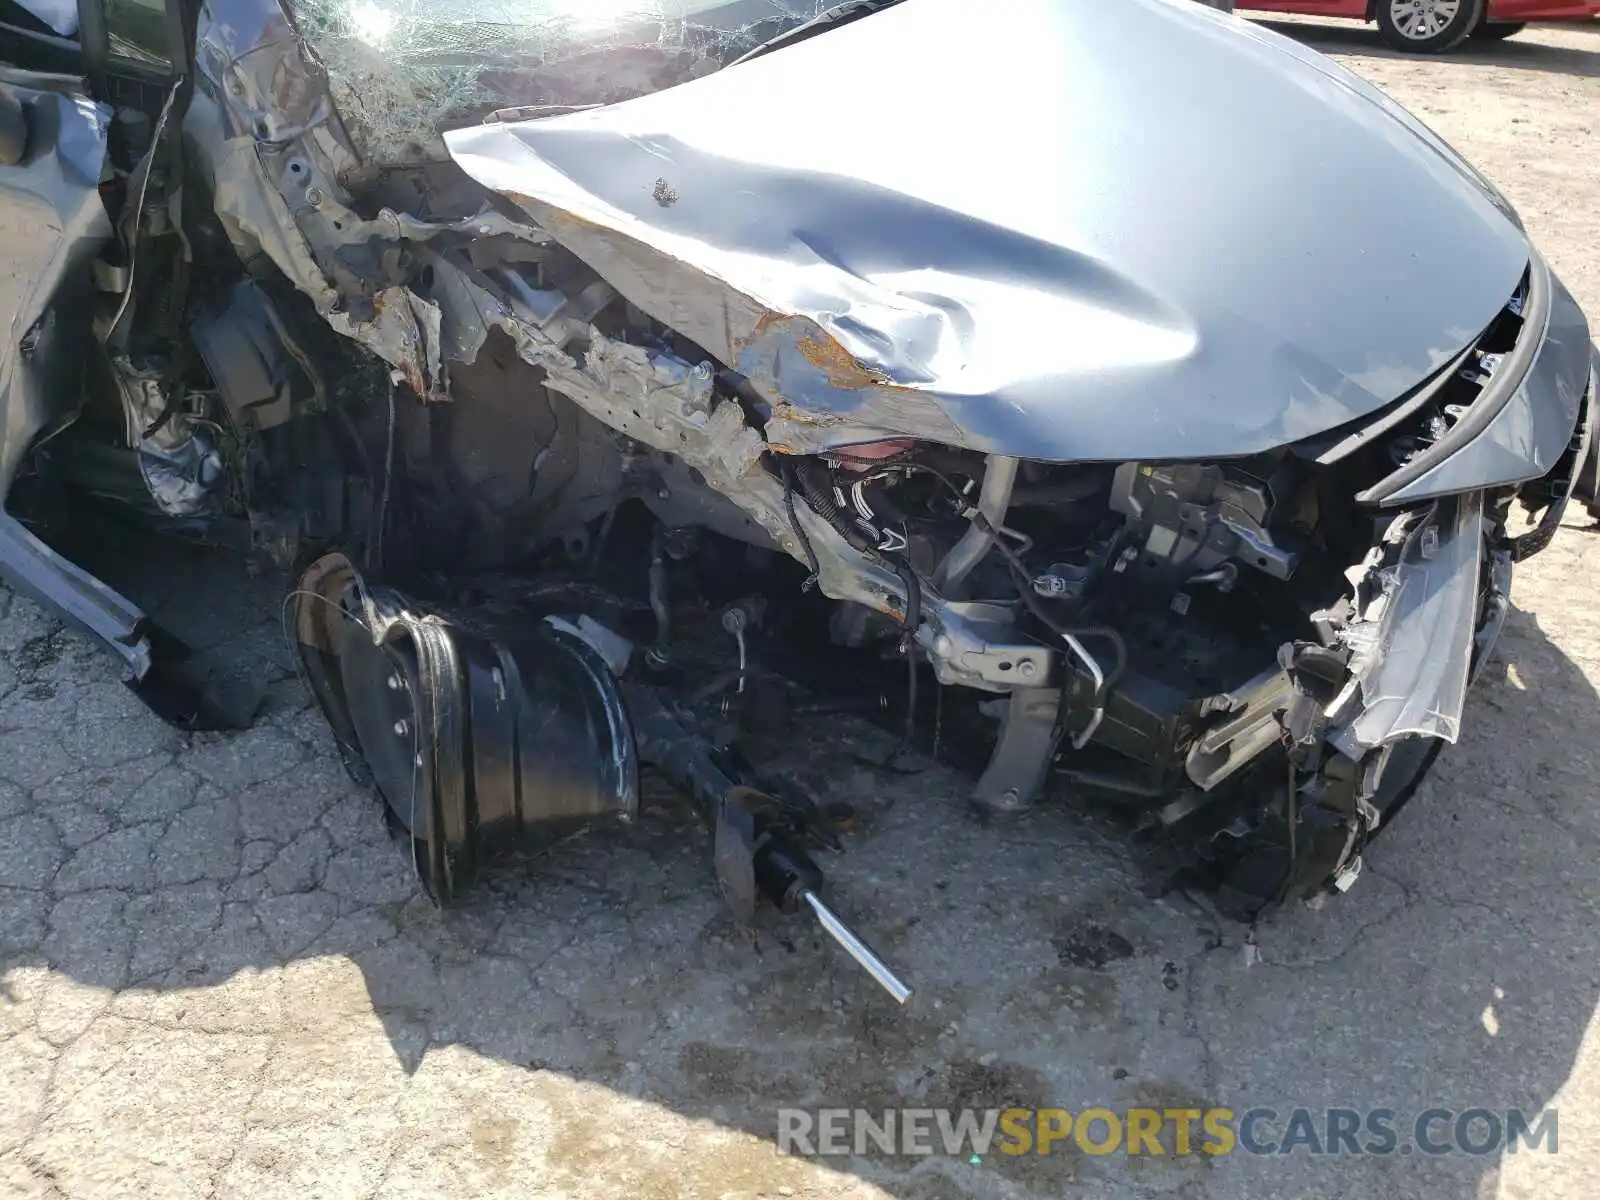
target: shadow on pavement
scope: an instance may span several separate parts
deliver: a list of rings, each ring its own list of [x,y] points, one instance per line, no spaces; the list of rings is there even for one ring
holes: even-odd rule
[[[461,908],[440,913],[419,895],[403,852],[384,832],[377,804],[351,786],[295,679],[277,625],[278,581],[249,579],[229,560],[172,545],[125,543],[92,566],[180,631],[269,683],[268,708],[245,734],[179,736],[146,716],[111,678],[109,661],[16,599],[0,627],[0,923],[0,1014],[48,974],[107,991],[108,1011],[163,1037],[182,1028],[265,1030],[288,1063],[276,1103],[303,1108],[306,1078],[365,1078],[357,1036],[338,1033],[320,1066],[297,1062],[296,1039],[380,1022],[393,1059],[411,1076],[455,1046],[512,1066],[528,1096],[548,1095],[551,1079],[583,1081],[589,1109],[553,1104],[540,1119],[481,1113],[512,1142],[539,1145],[544,1178],[572,1186],[602,1178],[637,1196],[749,1193],[807,1181],[763,1144],[695,1163],[606,1135],[614,1104],[629,1102],[771,1140],[779,1106],[940,1107],[1342,1107],[1541,1109],[1559,1095],[1595,1009],[1600,943],[1594,796],[1600,705],[1584,673],[1521,612],[1472,704],[1465,738],[1371,856],[1369,879],[1320,911],[1285,911],[1261,929],[1262,965],[1245,967],[1240,930],[1182,898],[1148,899],[1140,851],[1127,832],[1061,805],[988,829],[968,823],[958,781],[937,768],[912,777],[878,774],[855,757],[888,744],[878,732],[830,717],[797,726],[785,759],[825,799],[847,799],[857,809],[846,855],[830,864],[834,898],[918,990],[902,1012],[809,927],[770,918],[753,935],[730,924],[712,892],[705,837],[667,790],[647,788],[644,818],[632,829],[577,838],[519,869],[500,871]],[[1349,1160],[993,1156],[920,1161],[873,1152],[828,1162],[901,1198],[1021,1193],[1059,1198],[1070,1185],[1176,1196],[1464,1195],[1497,1168],[1498,1156]],[[426,1112],[401,1125],[401,1154],[442,1155]],[[354,1091],[322,1119],[337,1122],[375,1102]],[[464,1156],[491,1156],[474,1117]],[[107,1057],[105,1076],[160,1069]],[[360,969],[359,991],[340,990],[345,963]]]

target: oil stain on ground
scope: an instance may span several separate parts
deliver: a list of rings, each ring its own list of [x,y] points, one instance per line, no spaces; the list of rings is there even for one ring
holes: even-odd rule
[[[1129,940],[1116,932],[1094,922],[1084,921],[1069,924],[1058,930],[1051,939],[1059,960],[1064,965],[1099,971],[1113,962],[1131,957],[1134,953],[1134,946]]]

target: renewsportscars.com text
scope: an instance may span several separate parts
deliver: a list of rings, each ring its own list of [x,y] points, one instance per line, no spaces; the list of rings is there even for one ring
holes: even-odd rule
[[[1076,1111],[1056,1108],[963,1109],[779,1109],[777,1148],[782,1154],[812,1157],[878,1153],[913,1156],[1047,1155],[1057,1151],[1096,1155],[1169,1156],[1246,1154],[1255,1155],[1485,1155],[1534,1151],[1553,1154],[1559,1152],[1558,1111],[1431,1108],[1410,1116],[1385,1108],[1272,1109],[1132,1108],[1121,1110],[1095,1107]]]

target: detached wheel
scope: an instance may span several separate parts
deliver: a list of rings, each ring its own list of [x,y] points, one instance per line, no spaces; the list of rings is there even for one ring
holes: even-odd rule
[[[1445,52],[1456,46],[1481,24],[1485,0],[1376,0],[1376,19],[1383,38],[1393,47],[1403,52],[1431,54]]]
[[[1489,41],[1501,41],[1514,36],[1526,28],[1526,22],[1491,22],[1483,21],[1472,32],[1471,36],[1475,39]]]

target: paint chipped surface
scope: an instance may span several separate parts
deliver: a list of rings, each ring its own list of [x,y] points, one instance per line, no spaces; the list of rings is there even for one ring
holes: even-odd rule
[[[865,388],[890,382],[879,372],[871,371],[859,362],[834,339],[824,336],[801,338],[796,346],[802,356],[825,375],[832,386],[848,389]]]

